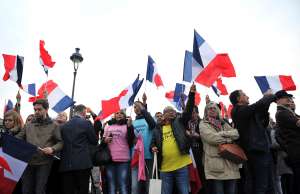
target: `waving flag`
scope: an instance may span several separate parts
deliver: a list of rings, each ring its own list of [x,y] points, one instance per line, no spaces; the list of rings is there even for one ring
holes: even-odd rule
[[[22,85],[22,87],[20,88],[24,89],[22,90],[29,94],[33,96],[36,96],[36,86],[33,82],[32,84]]]
[[[30,98],[30,101],[33,101],[40,98],[47,98],[49,103],[49,107],[58,113],[63,111],[70,107],[70,106],[74,105],[75,102],[61,90],[57,84],[52,80],[50,80],[48,81],[42,85],[38,91],[38,96]],[[45,92],[47,92],[47,96],[45,96]]]
[[[37,153],[37,147],[22,140],[16,138],[7,134],[1,134],[2,147],[0,147],[0,194],[11,194],[13,191],[17,183],[21,177],[29,161],[33,155]]]
[[[156,64],[152,58],[150,57],[152,56],[148,56],[148,62],[147,67],[146,80],[150,81],[151,83],[155,83],[157,87],[162,86],[163,86],[163,81],[162,83],[161,77],[158,73],[157,69]]]
[[[223,83],[221,78],[218,78],[214,84],[213,83],[212,88],[215,93],[218,97],[221,95],[228,95],[227,89],[225,85]]]
[[[185,51],[184,67],[183,72],[183,81],[189,82],[193,82],[195,79],[200,73],[203,69],[203,66],[198,63],[193,57],[193,53],[189,51]]]
[[[185,84],[177,83],[176,84],[175,89],[174,91],[166,92],[165,97],[175,106],[178,111],[182,111],[182,107],[181,96],[184,98],[184,102],[185,104],[188,98],[189,91],[190,90],[186,88]],[[195,97],[195,104],[198,105],[199,105],[201,100],[200,95],[198,92],[196,92]]]
[[[24,57],[17,55],[16,56],[12,55],[3,54],[4,61],[5,73],[3,77],[3,80],[6,81],[9,79],[16,82],[20,87],[21,85],[23,71]]]
[[[40,62],[42,66],[43,67],[46,74],[48,75],[48,69],[53,67],[55,63],[52,59],[48,52],[45,48],[45,42],[42,40],[41,39],[39,44],[40,48]]]
[[[125,89],[121,91],[121,93],[116,97],[112,98],[108,100],[102,100],[102,111],[101,118],[99,119],[104,119],[114,113],[133,105],[134,101],[135,98],[138,92],[142,85],[144,79],[140,80],[138,75],[135,81]]]
[[[217,54],[207,43],[195,30],[194,33],[193,56],[193,57],[199,64],[204,69],[196,76],[195,81],[199,83],[208,87],[210,87],[220,76],[227,77],[234,77],[236,76],[234,68],[227,54]]]
[[[268,89],[272,89],[272,90],[274,93],[280,90],[284,90],[289,91],[296,90],[296,86],[292,78],[292,76],[279,75],[277,76],[254,76],[255,79],[262,93],[265,93]]]
[[[4,113],[6,113],[8,111],[13,109],[14,108],[13,103],[10,99],[6,102],[8,103],[5,103],[4,109]]]

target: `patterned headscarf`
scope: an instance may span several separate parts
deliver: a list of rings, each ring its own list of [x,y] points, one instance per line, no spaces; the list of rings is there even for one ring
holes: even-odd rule
[[[217,131],[221,131],[222,130],[222,126],[221,113],[219,108],[217,104],[216,103],[211,101],[211,102],[208,103],[205,108],[204,113],[204,122],[206,122],[213,126]],[[208,113],[208,112],[210,108],[215,108],[217,112],[217,116],[215,117],[211,117]]]

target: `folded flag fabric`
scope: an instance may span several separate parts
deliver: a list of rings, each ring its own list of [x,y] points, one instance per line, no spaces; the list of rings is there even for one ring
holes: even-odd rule
[[[191,189],[191,193],[193,194],[197,194],[202,187],[202,183],[198,173],[197,167],[198,168],[196,164],[192,150],[190,148],[189,153],[190,151],[190,156],[192,160],[192,164],[188,165],[189,175],[190,185]]]
[[[186,103],[187,99],[188,99],[189,89],[187,89],[186,85],[181,83],[176,83],[175,90],[168,92],[166,92],[165,97],[175,106],[178,111],[182,111],[182,98],[184,99],[184,103]],[[195,104],[198,105],[199,105],[201,100],[200,95],[200,93],[196,92],[195,97]]]
[[[7,103],[5,103],[4,109],[4,113],[5,113],[10,110],[13,110],[14,106],[12,101],[9,99],[8,99]]]
[[[203,70],[199,73],[195,79],[195,81],[205,86],[210,87],[220,76],[227,77],[234,77],[236,76],[234,68],[228,55],[229,54],[217,54],[207,43],[195,30],[194,32],[193,54],[193,58],[203,67]]]
[[[102,111],[101,118],[97,118],[103,120],[104,119],[112,114],[128,107],[132,106],[134,102],[134,100],[142,85],[144,79],[140,80],[138,75],[134,82],[127,87],[126,89],[122,90],[118,96],[110,99],[108,100],[102,100]]]
[[[28,100],[32,102],[35,101],[36,99],[43,98],[47,98],[49,103],[49,107],[53,110],[58,113],[61,112],[74,105],[75,102],[59,88],[59,86],[52,80],[50,80],[46,82],[39,88],[38,92],[38,96],[29,98],[31,99]]]
[[[45,42],[42,40],[41,39],[39,44],[40,50],[40,62],[42,66],[43,67],[46,74],[48,75],[48,69],[53,67],[55,63],[52,59],[52,58],[48,52],[45,48]]]
[[[29,94],[33,96],[36,96],[36,87],[35,83],[30,84],[22,85],[22,87],[21,87],[23,91],[24,91]]]
[[[193,57],[193,53],[189,51],[186,50],[185,53],[184,65],[183,74],[183,81],[189,82],[193,82],[195,79],[203,69],[203,66],[198,63]]]
[[[221,95],[228,95],[228,92],[226,87],[223,83],[221,78],[218,78],[212,86],[211,86],[215,94],[219,97]]]
[[[157,87],[162,86],[163,86],[163,83],[161,77],[158,73],[157,66],[155,62],[154,61],[151,56],[148,56],[147,71],[146,76],[146,80],[147,80],[152,83],[154,83]]]
[[[272,90],[274,93],[280,90],[284,90],[289,91],[296,90],[296,86],[292,78],[292,76],[281,75],[277,75],[275,76],[254,76],[255,79],[262,93],[265,93],[268,89],[272,89]]]
[[[146,180],[145,169],[144,149],[144,145],[142,136],[140,134],[137,138],[137,141],[135,146],[134,149],[133,157],[131,161],[131,166],[132,168],[136,166],[137,166],[138,170],[138,181],[142,180],[144,181]]]
[[[13,191],[17,183],[21,177],[29,161],[33,155],[37,153],[37,147],[22,140],[16,138],[7,134],[1,133],[1,140],[2,144],[0,148],[0,194],[11,194]]]
[[[5,73],[3,77],[3,80],[6,81],[9,79],[16,82],[19,86],[21,86],[22,78],[23,71],[24,57],[17,55],[12,55],[2,54],[2,55],[4,59],[4,63]]]

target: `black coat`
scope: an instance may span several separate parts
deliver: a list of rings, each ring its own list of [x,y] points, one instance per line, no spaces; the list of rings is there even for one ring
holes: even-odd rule
[[[270,150],[270,141],[267,130],[268,125],[269,121],[269,115],[268,110],[271,103],[275,101],[276,98],[275,95],[269,95],[264,97],[255,103],[250,105],[235,105],[232,110],[231,115],[232,113],[232,118],[234,125],[234,127],[238,129],[240,136],[239,143],[242,147],[242,148],[248,152],[254,151],[269,152]]]
[[[182,115],[178,116],[171,122],[171,126],[174,137],[179,149],[180,153],[183,154],[189,154],[189,150],[191,146],[191,141],[186,135],[186,131],[188,122],[191,118],[194,105],[195,95],[195,93],[190,93],[186,107]],[[158,125],[157,125],[155,129],[153,130],[153,134],[152,138],[151,147],[157,147],[158,149],[157,157],[158,163],[158,167],[160,170],[162,159],[163,161],[162,152],[162,148],[163,144],[162,141],[163,137],[162,132],[162,126]]]
[[[300,118],[300,117],[296,115],[293,111],[288,109],[284,107],[278,106],[277,108],[276,117],[276,121],[279,128],[278,134],[281,139],[282,137],[284,149],[287,151],[289,159],[293,162],[300,162],[300,127],[296,125],[297,122]]]
[[[92,167],[92,163],[89,150],[89,145],[97,145],[97,140],[93,126],[91,122],[78,116],[74,116],[73,118],[61,127],[61,131],[62,137],[64,144],[63,148],[61,152],[61,158],[60,171],[67,171],[80,170],[87,169]]]

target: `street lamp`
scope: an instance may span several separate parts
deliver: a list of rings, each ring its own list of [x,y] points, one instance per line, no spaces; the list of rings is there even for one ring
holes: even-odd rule
[[[79,65],[83,60],[83,58],[81,54],[79,53],[80,49],[81,48],[75,48],[75,53],[73,53],[70,57],[70,59],[73,63],[74,70],[73,74],[74,74],[73,80],[72,95],[72,99],[74,102],[74,96],[75,84],[77,72]],[[73,107],[74,106],[70,107],[70,118],[72,118],[73,112]]]

